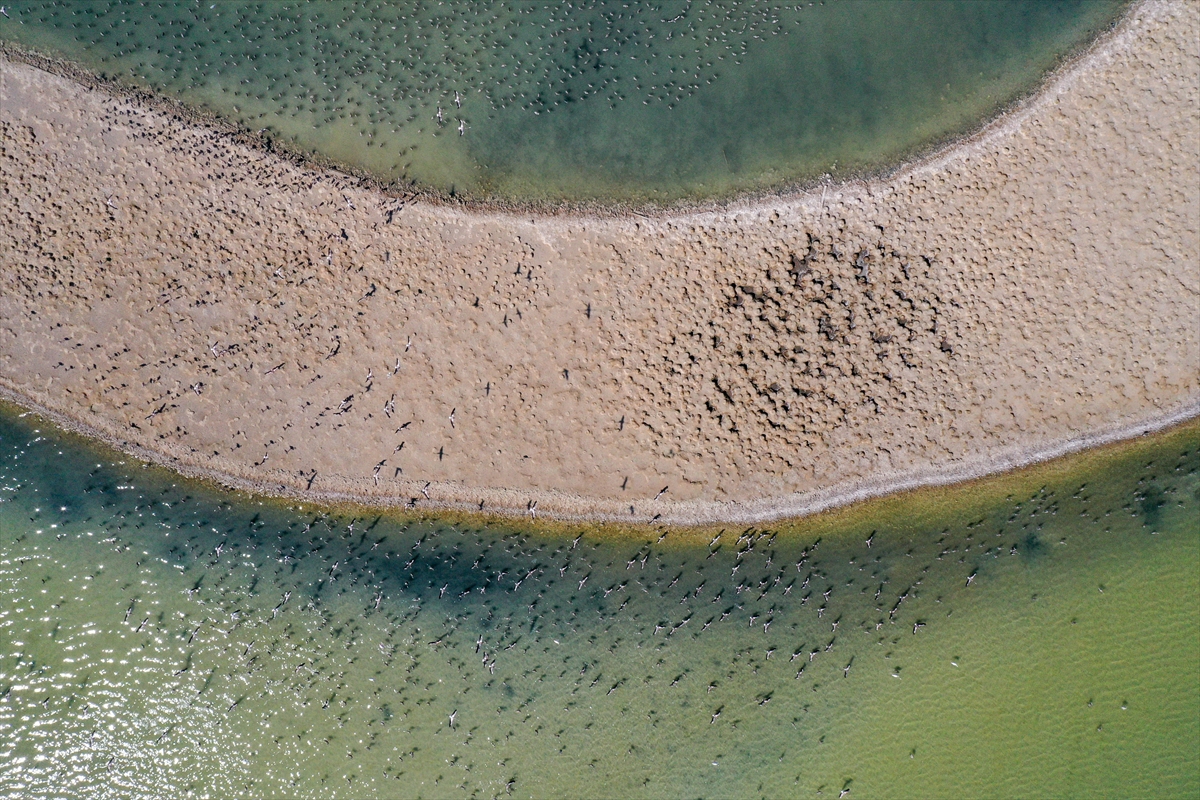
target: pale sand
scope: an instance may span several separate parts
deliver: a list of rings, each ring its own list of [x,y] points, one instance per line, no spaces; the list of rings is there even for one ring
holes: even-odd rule
[[[1156,1],[1139,5],[1116,32],[979,135],[884,180],[830,186],[806,194],[665,217],[524,216],[394,200],[350,177],[295,165],[134,99],[114,96],[24,64],[0,60],[0,272],[0,385],[5,396],[145,458],[244,488],[325,499],[520,513],[637,522],[749,522],[796,515],[897,489],[974,477],[1162,426],[1200,413],[1200,4]]]

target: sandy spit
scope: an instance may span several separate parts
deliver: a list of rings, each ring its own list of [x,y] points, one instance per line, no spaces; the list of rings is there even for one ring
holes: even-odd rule
[[[1115,32],[1026,102],[972,138],[883,179],[825,186],[807,193],[655,218],[489,212],[390,197],[357,178],[293,163],[135,97],[118,96],[15,61],[0,63],[0,395],[135,455],[236,487],[308,499],[634,522],[757,522],[804,514],[899,489],[969,479],[1169,425],[1200,413],[1200,5],[1156,0],[1138,5]]]

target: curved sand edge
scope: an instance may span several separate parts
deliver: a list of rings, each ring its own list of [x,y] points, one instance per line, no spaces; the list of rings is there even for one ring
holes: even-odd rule
[[[1112,35],[1053,79],[1044,90],[970,139],[879,180],[654,219],[537,218],[419,205],[401,206],[345,177],[302,170],[134,104],[27,68],[6,67],[0,79],[13,97],[47,94],[71,102],[9,104],[0,120],[12,126],[3,177],[28,191],[6,203],[0,226],[17,244],[2,261],[20,291],[0,301],[0,382],[11,399],[138,456],[239,488],[317,500],[477,510],[629,522],[759,521],[800,515],[901,489],[966,480],[1156,428],[1197,414],[1196,191],[1184,188],[1196,171],[1192,58],[1195,7],[1154,1],[1138,6]],[[376,390],[408,406],[403,474],[379,477],[396,439],[379,408],[327,430],[343,397],[382,403]],[[325,317],[303,331],[269,317],[274,299]],[[84,346],[110,353],[106,370],[78,351]],[[325,382],[307,413],[311,368]],[[237,236],[249,221],[265,229],[248,242]],[[201,267],[220,250],[228,272]],[[255,270],[263,263],[278,267],[275,281]],[[1095,221],[1112,228],[1098,245]],[[272,239],[282,217],[296,224]],[[284,433],[303,416],[307,432]]]
[[[873,479],[780,498],[766,498],[744,503],[706,503],[654,500],[642,514],[630,516],[608,512],[602,507],[589,514],[587,497],[548,495],[538,498],[549,510],[535,506],[520,510],[502,502],[515,500],[509,490],[484,490],[487,496],[500,501],[486,504],[486,515],[535,519],[539,516],[557,521],[633,525],[702,526],[722,524],[761,524],[805,517],[868,500],[917,489],[963,483],[1028,467],[1086,450],[1158,433],[1200,416],[1200,398],[1172,411],[1116,428],[1057,443],[1041,449],[996,455],[973,463],[950,464],[924,474],[880,475]],[[142,461],[166,467],[192,479],[213,482],[233,490],[277,498],[320,504],[352,504],[378,508],[416,510],[418,502],[421,512],[447,511],[480,514],[479,504],[449,499],[386,498],[376,495],[306,490],[201,468],[129,442],[30,399],[4,385],[0,377],[0,399],[45,418],[61,428],[98,441]]]
[[[273,137],[266,129],[254,130],[211,111],[120,79],[103,75],[65,58],[11,41],[0,41],[0,62],[22,63],[108,95],[129,98],[139,105],[207,129],[227,139],[284,160],[304,169],[335,172],[391,198],[472,213],[541,217],[665,219],[754,207],[804,197],[844,185],[869,181],[882,182],[910,172],[1006,124],[1033,101],[1042,101],[1051,87],[1073,72],[1081,60],[1106,47],[1136,9],[1152,0],[1133,0],[1094,37],[1060,56],[1055,65],[1035,83],[1019,91],[993,113],[958,131],[916,146],[894,160],[833,178],[830,174],[712,197],[683,197],[668,201],[613,201],[582,199],[569,201],[523,200],[519,198],[476,198],[446,193],[417,183],[387,182],[358,166],[301,148],[286,140]]]

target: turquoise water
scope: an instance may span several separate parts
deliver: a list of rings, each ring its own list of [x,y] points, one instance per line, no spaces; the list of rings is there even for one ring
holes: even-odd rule
[[[167,93],[288,143],[367,170],[383,179],[468,197],[544,201],[661,202],[729,195],[873,169],[972,127],[1037,82],[1063,55],[1076,49],[1113,21],[1125,4],[1112,0],[941,0],[937,2],[676,2],[472,3],[412,2],[39,2],[15,0],[0,19],[0,37],[64,56],[103,74]]]
[[[549,530],[283,506],[182,481],[5,409],[0,420],[0,793],[7,796],[174,797],[834,796],[848,787],[852,797],[1194,797],[1200,790],[1200,431],[1197,425],[1123,448],[960,488],[896,498],[783,528],[729,529],[702,535]]]

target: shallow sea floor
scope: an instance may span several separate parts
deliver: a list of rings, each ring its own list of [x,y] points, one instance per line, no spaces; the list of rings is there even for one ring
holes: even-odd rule
[[[652,535],[442,522],[284,506],[189,483],[7,410],[0,424],[0,795],[118,797],[835,796],[845,788],[862,797],[1197,796],[1200,785],[1200,426],[965,487],[894,498],[786,527]]]
[[[60,2],[13,0],[0,20],[0,37],[64,57],[112,78],[161,91],[292,144],[364,169],[380,177],[476,198],[656,202],[729,195],[876,168],[970,128],[1031,87],[1057,62],[1114,21],[1125,4],[1116,0],[989,0],[785,2],[415,2]]]

